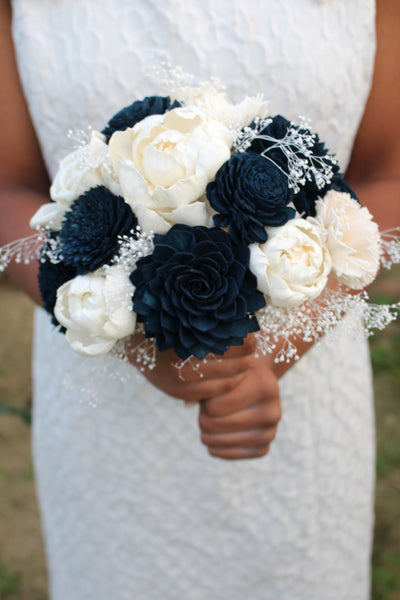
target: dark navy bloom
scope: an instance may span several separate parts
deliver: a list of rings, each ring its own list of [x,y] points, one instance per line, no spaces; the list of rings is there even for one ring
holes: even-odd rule
[[[117,253],[119,247],[118,236],[127,235],[133,235],[137,226],[137,218],[127,203],[120,197],[113,194],[104,186],[99,186],[91,189],[77,199],[65,216],[60,233],[63,260],[66,265],[76,269],[77,274],[82,275],[93,271],[106,264],[110,264]]]
[[[281,226],[296,215],[294,209],[287,206],[293,200],[293,194],[289,187],[286,175],[273,162],[258,154],[249,152],[235,154],[218,170],[214,182],[208,184],[206,192],[211,206],[218,214],[213,217],[216,226],[229,228],[229,234],[236,243],[243,243],[247,244],[255,242],[264,243],[267,239],[266,226]]]
[[[288,167],[287,162],[287,158],[280,148],[270,148],[275,144],[275,140],[280,140],[284,138],[291,124],[287,119],[280,115],[273,117],[271,122],[260,132],[259,136],[267,136],[272,138],[272,142],[258,137],[253,140],[248,150],[260,154],[268,149],[267,156],[286,172]]]
[[[152,96],[149,97],[146,97],[142,100],[137,100],[130,105],[122,109],[109,120],[108,125],[101,131],[106,137],[107,144],[113,132],[120,130],[124,130],[135,125],[138,122],[150,115],[157,114],[163,114],[168,111],[181,105],[175,100],[171,105],[171,101],[170,97]]]
[[[305,217],[316,215],[315,203],[318,197],[322,197],[332,186],[333,177],[339,171],[339,167],[329,154],[323,142],[320,141],[318,135],[314,133],[313,138],[313,143],[309,150],[312,156],[318,158],[326,166],[331,168],[332,172],[332,181],[323,188],[319,188],[313,175],[303,184],[299,184],[300,191],[294,195],[293,202],[297,211]],[[280,115],[276,115],[272,120],[260,133],[260,137],[265,136],[273,138],[272,140],[261,139],[257,137],[252,142],[248,150],[262,154],[263,152],[286,172],[289,171],[287,156],[281,148],[275,146],[275,140],[280,140],[284,138],[287,133],[289,128],[292,127],[300,133],[305,132],[309,135],[309,131],[295,126],[289,121]],[[289,148],[295,151],[298,157],[309,161],[308,157],[300,152],[289,144]]]
[[[306,185],[294,198],[294,203],[298,212],[304,217],[310,216],[315,217],[316,215],[316,201],[318,198],[323,198],[330,189],[350,194],[354,199],[358,201],[358,199],[355,193],[345,180],[343,174],[336,172],[333,177],[331,182],[321,189],[317,189],[314,183],[312,181],[309,186],[307,181]]]
[[[146,337],[155,337],[158,348],[162,351],[172,348],[181,359],[187,359],[191,354],[201,359],[209,353],[222,354],[232,345],[241,345],[248,334],[260,329],[253,313],[265,305],[264,297],[257,289],[256,277],[249,270],[249,251],[246,246],[235,244],[225,231],[217,228],[193,227],[179,224],[173,226],[166,235],[156,234],[154,238],[155,247],[153,254],[140,259],[130,279],[136,288],[133,307],[138,316],[138,320],[145,323]]]

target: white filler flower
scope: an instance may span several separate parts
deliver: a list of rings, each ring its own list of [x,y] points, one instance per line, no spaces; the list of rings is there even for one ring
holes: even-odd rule
[[[136,325],[136,314],[132,309],[132,296],[135,288],[130,281],[129,276],[121,266],[103,267],[96,272],[76,277],[62,285],[57,291],[57,299],[54,311],[55,316],[59,323],[66,328],[66,338],[76,352],[85,355],[92,356],[103,355],[110,351],[117,341],[133,333]]]
[[[214,179],[215,173],[224,162],[229,159],[233,140],[228,128],[219,122],[208,119],[197,107],[182,107],[168,111],[162,115],[152,115],[139,122],[133,127],[113,134],[109,143],[109,151],[115,169],[118,173],[123,197],[135,213],[143,230],[159,233],[166,233],[173,224],[180,223],[191,226],[208,224],[209,220],[204,195],[207,184]]]
[[[332,272],[337,279],[352,289],[361,289],[367,286],[375,279],[380,263],[380,237],[378,227],[367,208],[362,206],[347,193],[331,190],[324,197],[316,202],[316,217],[307,219],[318,226],[324,232],[325,242],[332,259]]]
[[[322,292],[326,285],[331,266],[331,261],[318,228],[300,218],[289,220],[283,227],[267,228],[269,239],[263,244],[250,244],[250,268],[257,278],[258,289],[266,295],[270,304],[289,308],[298,306],[305,301],[314,299]]]

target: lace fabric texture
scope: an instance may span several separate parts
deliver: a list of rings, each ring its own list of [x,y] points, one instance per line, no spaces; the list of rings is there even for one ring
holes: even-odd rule
[[[374,427],[368,347],[364,340],[346,336],[346,319],[330,343],[328,338],[308,352],[281,380],[283,418],[269,456],[253,461],[228,462],[210,458],[199,440],[196,407],[185,408],[182,403],[160,393],[139,374],[117,360],[103,359],[114,376],[93,378],[93,368],[102,370],[102,362],[74,355],[62,335],[52,330],[47,316],[37,311],[34,362],[34,457],[45,535],[53,600],[126,599],[251,600],[364,600],[368,599],[374,475]],[[105,0],[13,0],[13,31],[21,79],[50,176],[54,176],[58,162],[72,147],[66,131],[91,126],[101,129],[116,110],[134,99],[160,92],[147,74],[161,52],[200,81],[217,75],[226,85],[228,96],[237,102],[246,94],[262,93],[271,100],[271,111],[294,119],[305,114],[345,169],[369,90],[374,54],[374,3],[369,0],[301,0],[297,2],[225,0],[219,2],[124,0],[116,3]],[[101,392],[94,408],[89,400],[94,378]]]

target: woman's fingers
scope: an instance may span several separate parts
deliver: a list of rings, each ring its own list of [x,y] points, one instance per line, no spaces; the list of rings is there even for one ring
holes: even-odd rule
[[[241,373],[247,372],[253,356],[249,354],[238,357],[217,357],[215,356],[200,360],[192,358],[191,361],[179,369],[179,374],[182,381],[187,383],[198,382],[213,379],[229,378]],[[180,364],[175,361],[174,365]]]
[[[229,378],[215,379],[207,379],[196,382],[173,381],[168,392],[172,396],[190,403],[203,401],[207,398],[212,398],[216,396],[225,396],[230,393],[240,384],[244,374],[240,373]]]
[[[270,445],[276,435],[278,423],[281,417],[281,409],[277,379],[271,371],[262,367],[262,363],[257,363],[256,368],[252,368],[244,374],[238,384],[225,394],[202,401],[200,405],[199,420],[202,441],[208,448],[211,455],[226,459],[239,459],[259,457],[267,453]]]
[[[247,371],[254,360],[254,355],[257,348],[257,342],[254,335],[252,333],[243,340],[243,345],[231,346],[223,356],[209,355],[202,360],[193,358],[179,370],[182,380],[187,382],[200,381],[206,379],[213,379],[228,378]],[[179,364],[179,360],[171,350],[171,362],[176,365]]]
[[[281,417],[281,409],[278,397],[277,400],[269,402],[253,405],[246,409],[221,417],[213,417],[208,415],[203,408],[203,403],[201,404],[199,416],[199,423],[201,431],[208,434],[231,433],[252,430],[250,429],[268,428],[277,424]]]
[[[270,425],[262,426],[250,429],[243,429],[247,420],[244,415],[239,430],[235,431],[220,432],[220,425],[216,428],[219,432],[209,432],[205,429],[201,428],[201,442],[206,445],[210,454],[217,457],[229,459],[236,459],[258,457],[267,454],[271,443],[274,439],[277,431],[277,421]],[[224,424],[223,428],[226,426],[228,430],[230,425]],[[212,426],[210,429],[215,430]],[[239,426],[235,423],[235,427]]]
[[[204,444],[210,448],[235,448],[242,447],[267,448],[274,439],[277,431],[277,424],[268,428],[253,429],[249,430],[230,433],[226,433],[210,434],[202,431],[201,439]]]
[[[206,416],[216,419],[220,417],[225,417],[241,411],[249,407],[263,406],[268,414],[273,410],[272,404],[275,403],[280,409],[279,400],[279,386],[276,378],[270,370],[262,369],[249,369],[242,376],[236,378],[237,385],[232,387],[224,394],[211,397],[202,403],[202,413]]]
[[[228,460],[236,460],[258,458],[266,455],[269,450],[269,446],[261,448],[251,447],[230,448],[208,447],[209,453],[214,457],[223,459]]]

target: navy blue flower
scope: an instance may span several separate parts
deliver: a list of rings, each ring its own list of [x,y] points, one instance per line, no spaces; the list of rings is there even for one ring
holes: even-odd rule
[[[266,155],[286,172],[288,167],[286,156],[279,147],[273,148],[275,141],[283,139],[292,123],[279,114],[278,116],[273,117],[271,122],[260,132],[259,136],[266,136],[272,138],[272,140],[261,139],[258,137],[253,140],[248,150],[260,154],[267,150]]]
[[[240,345],[248,334],[260,329],[253,313],[265,305],[264,297],[256,288],[256,279],[249,269],[249,251],[246,246],[235,244],[226,232],[217,228],[193,227],[179,224],[173,226],[166,235],[156,234],[154,240],[155,246],[153,254],[140,259],[130,279],[135,286],[134,307],[140,321],[145,323],[146,337],[155,337],[158,348],[162,351],[172,348],[182,360],[192,355],[202,358],[209,353],[222,354],[232,345]]]
[[[300,133],[305,132],[309,135],[309,131],[293,125],[286,119],[280,115],[276,115],[272,120],[260,133],[258,137],[253,140],[249,149],[251,151],[265,154],[286,172],[289,171],[287,156],[281,148],[275,146],[275,140],[280,140],[284,138],[288,131],[289,127],[292,127]],[[293,202],[297,211],[305,217],[310,216],[315,216],[316,212],[315,205],[317,198],[323,196],[332,186],[332,181],[323,188],[318,187],[313,173],[310,178],[304,184],[300,184],[300,191],[294,195]],[[320,141],[318,134],[313,134],[313,143],[309,150],[312,156],[319,159],[326,167],[330,167],[332,172],[332,180],[335,174],[339,171],[339,167],[329,154],[323,142]],[[294,150],[297,156],[309,162],[308,157],[297,149],[289,145],[289,149]],[[272,138],[271,140],[259,139],[266,136]]]
[[[93,271],[106,264],[110,264],[118,252],[119,245],[118,236],[127,235],[134,235],[137,225],[137,218],[127,203],[120,197],[113,194],[102,185],[91,189],[77,199],[65,216],[60,233],[63,260],[66,265],[74,268],[79,276]]]
[[[170,97],[153,96],[146,97],[142,100],[136,100],[130,105],[122,109],[109,120],[108,125],[101,131],[106,137],[107,143],[114,132],[118,130],[124,130],[135,125],[138,122],[150,115],[157,114],[163,114],[168,111],[181,105],[175,100],[171,105],[171,101]]]
[[[266,226],[281,226],[296,215],[294,209],[287,206],[293,200],[293,194],[289,187],[286,175],[273,162],[258,154],[250,152],[234,154],[218,171],[214,182],[208,184],[206,191],[210,204],[218,214],[213,217],[216,226],[229,228],[229,234],[236,243],[243,243],[247,244],[255,242],[264,243],[267,239]]]

